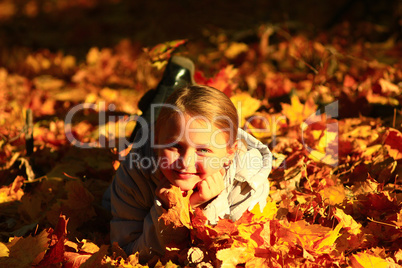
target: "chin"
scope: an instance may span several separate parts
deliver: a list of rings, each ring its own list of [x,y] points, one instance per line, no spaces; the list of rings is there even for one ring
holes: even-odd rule
[[[186,191],[193,190],[195,187],[197,183],[191,183],[185,182],[187,183],[176,183],[174,184],[182,190],[182,191]]]

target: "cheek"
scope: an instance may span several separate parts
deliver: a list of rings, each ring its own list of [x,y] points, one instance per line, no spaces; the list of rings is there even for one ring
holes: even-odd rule
[[[159,165],[165,167],[163,168],[168,168],[178,159],[178,155],[177,153],[166,150],[160,150],[158,154]]]
[[[200,167],[205,173],[209,173],[211,174],[219,170],[223,167],[223,159],[215,156],[216,157],[207,157],[202,160],[202,165],[201,163]]]

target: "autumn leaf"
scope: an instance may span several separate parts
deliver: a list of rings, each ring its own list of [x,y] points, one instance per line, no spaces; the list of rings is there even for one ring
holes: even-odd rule
[[[319,192],[320,196],[321,195],[324,202],[329,205],[334,206],[342,203],[346,196],[345,192],[344,187],[342,184],[338,184],[333,186],[327,187],[320,191]]]
[[[186,237],[188,240],[189,234],[189,229],[191,229],[190,210],[190,205],[189,200],[192,191],[188,192],[186,196],[184,197],[179,187],[172,185],[167,194],[168,201],[169,205],[169,209],[162,208],[164,212],[159,218],[158,220],[162,235],[167,244],[170,243],[181,243],[186,242]]]
[[[239,124],[241,128],[245,123],[247,118],[251,116],[259,109],[261,102],[258,100],[250,96],[250,94],[246,92],[242,92],[235,95],[234,95],[230,98],[236,108],[239,115],[240,120]]]
[[[259,203],[255,205],[253,209],[250,211],[253,215],[252,221],[259,222],[265,222],[269,220],[273,220],[275,217],[277,213],[278,209],[275,201],[268,200],[267,203],[263,209],[261,211],[260,205]]]
[[[153,65],[157,67],[158,69],[162,69],[165,65],[175,50],[186,43],[188,41],[185,39],[181,40],[176,40],[163,43],[157,45],[148,50],[148,48],[144,49],[150,58]]]
[[[96,215],[93,205],[94,197],[84,186],[82,182],[78,180],[73,180],[67,182],[65,186],[65,190],[67,191],[67,199],[62,199],[57,203],[52,206],[50,211],[47,212],[48,219],[52,222],[57,223],[58,219],[58,215],[63,214],[70,218],[69,223],[70,228],[74,230],[89,220]]]
[[[9,250],[9,254],[7,258],[0,258],[0,265],[6,267],[25,267],[33,265],[39,264],[43,258],[49,245],[48,231],[44,230],[41,233],[35,236],[29,236],[25,238],[20,237],[16,237],[10,242],[6,244],[6,245]]]
[[[387,261],[386,260],[368,253],[362,252],[354,254],[350,257],[350,259],[353,266],[353,267],[360,268],[370,267],[383,268],[387,268],[391,266],[391,264]]]
[[[349,232],[354,235],[361,233],[361,231],[362,225],[354,220],[353,217],[345,213],[344,210],[343,210],[339,208],[335,208],[335,212],[334,215],[341,224],[342,224],[343,228]]]
[[[342,223],[337,225],[334,230],[330,228],[315,224],[309,225],[303,220],[295,222],[290,222],[288,226],[284,226],[285,233],[280,238],[290,243],[295,243],[301,246],[305,249],[312,252],[319,254],[327,253],[328,255],[334,248],[334,244],[336,240],[339,236],[339,232],[342,227]]]
[[[222,263],[220,267],[225,268],[233,268],[237,267],[238,264],[242,264],[245,263],[250,260],[251,256],[247,253],[247,248],[237,247],[233,248],[223,249],[218,251],[216,256]]]
[[[385,146],[388,150],[388,154],[389,152],[390,156],[397,160],[402,158],[402,135],[400,131],[393,129],[388,129],[386,137],[384,143]]]
[[[21,188],[25,179],[21,176],[17,176],[14,180],[13,183],[8,186],[2,186],[0,189],[0,204],[14,201],[21,200],[22,196],[24,195],[24,191]]]
[[[281,103],[282,109],[282,113],[286,116],[289,121],[289,126],[299,125],[305,121],[308,117],[313,122],[317,122],[311,118],[309,117],[314,116],[316,112],[317,106],[312,98],[308,98],[305,104],[302,104],[297,96],[298,95],[292,95],[291,100],[291,104],[283,103]]]
[[[218,89],[223,92],[230,98],[237,87],[237,83],[235,80],[235,78],[239,70],[235,68],[231,65],[229,65],[224,68],[223,68],[213,77],[208,79],[204,77],[203,73],[201,71],[197,71],[195,74],[194,78],[196,83],[201,84],[207,85],[215,88]]]

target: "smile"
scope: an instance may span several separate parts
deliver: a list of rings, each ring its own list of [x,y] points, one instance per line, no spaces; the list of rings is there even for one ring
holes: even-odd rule
[[[197,176],[200,174],[196,173],[185,172],[174,170],[175,174],[181,179],[189,179],[195,176]]]

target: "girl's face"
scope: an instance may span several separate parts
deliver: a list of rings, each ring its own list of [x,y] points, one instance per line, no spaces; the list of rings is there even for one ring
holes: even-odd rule
[[[183,115],[170,118],[161,127],[157,135],[156,144],[160,147],[157,150],[159,169],[166,178],[174,185],[179,187],[183,191],[187,191],[195,188],[198,182],[219,171],[228,163],[235,153],[236,145],[229,146],[227,134],[222,131],[211,123],[199,117],[193,117],[185,114]]]

